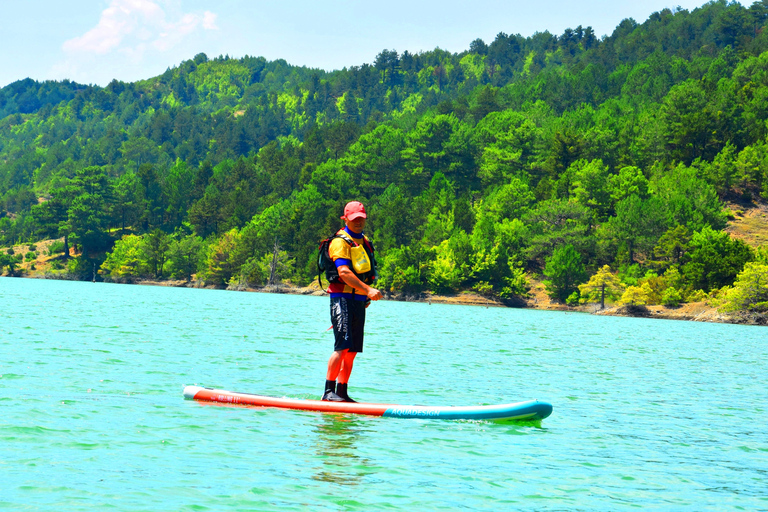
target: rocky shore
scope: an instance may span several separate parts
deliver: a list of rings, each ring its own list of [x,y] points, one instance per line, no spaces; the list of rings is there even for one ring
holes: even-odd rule
[[[632,307],[624,306],[609,306],[600,311],[598,305],[591,304],[572,307],[552,301],[546,293],[543,283],[533,280],[528,297],[506,300],[484,296],[473,292],[461,292],[449,295],[442,295],[430,293],[411,294],[405,293],[384,293],[385,300],[478,306],[485,307],[511,307],[544,310],[579,312],[609,316],[626,316],[707,322],[759,325],[768,325],[768,315],[734,314],[721,313],[714,307],[702,302],[683,304],[679,307],[651,306]],[[74,277],[60,271],[50,271],[48,263],[51,258],[43,256],[47,241],[37,245],[43,249],[35,262],[36,267],[25,262],[20,269],[20,277],[50,279],[73,279]],[[236,291],[309,295],[324,295],[316,281],[305,287],[299,287],[288,284],[283,284],[255,288],[242,286],[230,286],[226,289]],[[168,280],[135,280],[132,284],[144,285],[217,289],[200,281]],[[28,251],[30,247],[16,246],[15,251]]]
[[[430,293],[413,294],[401,293],[384,293],[385,300],[490,307],[510,307],[543,310],[577,312],[607,316],[637,317],[704,322],[758,325],[768,325],[768,315],[745,315],[721,313],[718,309],[703,302],[685,303],[676,308],[659,305],[647,306],[608,306],[601,311],[598,304],[590,304],[573,307],[551,301],[544,291],[543,283],[534,282],[529,298],[513,300],[502,300],[488,297],[472,292],[462,292],[450,295],[442,295]],[[278,293],[322,296],[323,294],[316,282],[306,287],[298,287],[285,284],[255,288],[229,286],[229,290],[263,293]],[[177,286],[215,289],[211,286],[205,286],[201,283],[178,281],[159,281],[145,280],[135,283],[142,285]]]

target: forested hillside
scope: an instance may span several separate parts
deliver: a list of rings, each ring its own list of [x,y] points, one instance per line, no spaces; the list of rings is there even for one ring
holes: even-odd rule
[[[642,23],[625,19],[609,37],[597,38],[590,27],[524,37],[501,33],[490,43],[477,39],[459,54],[439,49],[415,54],[384,49],[373,62],[329,73],[256,57],[210,59],[202,53],[157,77],[134,83],[113,82],[103,88],[64,82],[19,81],[0,90],[0,246],[64,237],[57,266],[63,272],[90,277],[94,265],[105,278],[128,281],[142,277],[197,279],[223,286],[263,285],[274,267],[282,278],[303,285],[314,279],[317,241],[335,231],[344,202],[358,198],[369,208],[368,231],[377,247],[382,289],[408,292],[473,290],[506,298],[524,295],[531,275],[543,275],[552,296],[565,301],[594,300],[594,290],[605,287],[578,285],[617,273],[630,303],[677,303],[732,285],[742,271],[768,272],[768,253],[727,235],[723,200],[762,201],[768,197],[768,0],[748,6],[718,0],[691,12],[663,10]],[[25,255],[3,253],[0,265],[14,273]],[[748,305],[767,309],[768,290]]]

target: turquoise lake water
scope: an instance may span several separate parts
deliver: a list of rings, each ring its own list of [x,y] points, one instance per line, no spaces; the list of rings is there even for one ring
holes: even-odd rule
[[[349,393],[358,400],[413,405],[473,405],[540,399],[554,404],[553,415],[537,424],[393,419],[200,404],[182,399],[182,387],[194,384],[244,392],[304,398],[319,398],[332,345],[327,298],[156,287],[0,278],[0,510],[102,511],[491,509],[495,510],[768,510],[768,417],[766,413],[768,328],[594,316],[584,314],[381,301],[369,307],[365,351],[357,358]]]

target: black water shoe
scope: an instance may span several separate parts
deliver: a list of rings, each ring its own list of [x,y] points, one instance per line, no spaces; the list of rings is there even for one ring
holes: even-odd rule
[[[335,393],[335,392],[329,390],[324,393],[324,394],[321,399],[322,401],[343,402],[346,400]]]
[[[343,402],[358,403],[350,397],[347,392],[347,384],[343,384],[339,383],[337,386],[336,394],[343,399]]]

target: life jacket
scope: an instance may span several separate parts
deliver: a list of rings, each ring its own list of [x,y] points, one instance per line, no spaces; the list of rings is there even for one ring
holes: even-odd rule
[[[350,247],[352,266],[350,269],[363,283],[370,284],[377,278],[377,270],[373,247],[369,240],[363,235],[362,244],[358,242],[342,229],[338,232],[320,242],[317,268],[318,266],[318,282],[322,290],[321,274],[324,272],[329,283],[336,283],[343,282],[339,276],[337,267],[331,258],[329,252],[329,248],[332,241],[336,238],[342,238]]]

